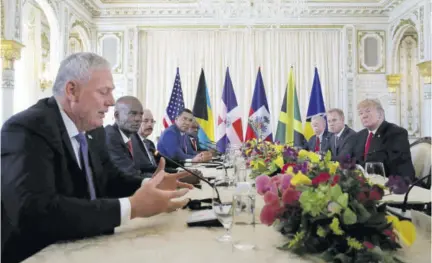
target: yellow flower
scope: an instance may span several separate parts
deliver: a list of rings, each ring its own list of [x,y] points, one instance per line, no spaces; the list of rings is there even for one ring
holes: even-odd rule
[[[335,174],[338,167],[339,167],[339,163],[337,162],[331,162],[328,164],[329,172],[332,176],[333,175]]]
[[[397,233],[399,237],[407,246],[411,246],[414,242],[416,238],[416,229],[414,225],[409,221],[405,220],[401,221],[396,217],[391,215],[387,215],[389,216],[386,216],[388,222],[392,224],[394,229]]]
[[[295,186],[298,185],[311,185],[312,183],[311,179],[305,175],[300,171],[291,179],[291,185]]]
[[[264,161],[262,160],[259,160],[255,161],[251,161],[251,165],[255,171],[256,170],[257,170],[261,168],[261,167],[265,167],[266,166]]]
[[[314,163],[319,163],[320,161],[320,155],[317,154],[313,152],[309,152],[309,153],[308,157],[311,162]]]
[[[284,161],[282,156],[277,157],[274,161],[274,162],[278,167],[282,169],[284,165]]]
[[[298,152],[298,157],[303,159],[307,157],[308,157],[309,152],[303,149]]]

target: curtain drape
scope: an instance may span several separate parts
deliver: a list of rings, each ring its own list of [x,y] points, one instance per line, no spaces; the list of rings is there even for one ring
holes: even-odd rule
[[[315,65],[318,69],[326,108],[343,106],[338,102],[336,93],[341,83],[341,31],[337,29],[315,30],[249,29],[233,30],[149,30],[140,32],[140,45],[139,54],[140,66],[139,83],[137,95],[145,107],[151,110],[157,122],[153,133],[154,137],[158,136],[163,128],[162,120],[173,86],[177,66],[180,70],[181,83],[186,107],[192,109],[198,84],[201,67],[204,70],[215,120],[216,122],[220,106],[226,70],[228,66],[239,105],[242,109],[244,132],[257,76],[258,68],[261,68],[265,88],[270,110],[272,127],[275,133],[290,68],[294,67],[295,79],[302,118],[304,122],[309,102],[310,91],[312,87]]]

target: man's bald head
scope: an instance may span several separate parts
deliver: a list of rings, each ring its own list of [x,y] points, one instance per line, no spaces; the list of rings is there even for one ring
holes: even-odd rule
[[[130,96],[123,96],[118,99],[115,104],[115,110],[114,115],[116,123],[123,132],[128,136],[133,133],[136,133],[140,127],[143,114],[143,108],[141,103],[136,97]]]

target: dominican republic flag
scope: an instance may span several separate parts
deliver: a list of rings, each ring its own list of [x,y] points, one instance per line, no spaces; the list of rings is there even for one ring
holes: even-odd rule
[[[181,85],[179,70],[177,66],[177,71],[175,79],[173,88],[168,105],[166,109],[165,114],[163,118],[163,124],[165,128],[166,128],[170,126],[174,123],[175,119],[181,111],[185,108],[182,90]]]
[[[266,97],[266,95],[260,68],[259,68],[257,77],[251,106],[249,114],[248,123],[245,140],[247,141],[257,137],[258,139],[257,135],[263,140],[269,141],[273,141],[272,134],[272,128],[270,120],[270,113]]]
[[[242,126],[241,111],[238,105],[232,83],[229,72],[229,68],[227,67],[225,80],[222,97],[222,102],[217,124],[217,143],[216,145],[219,152],[225,153],[228,145],[240,145],[243,141],[243,131]]]

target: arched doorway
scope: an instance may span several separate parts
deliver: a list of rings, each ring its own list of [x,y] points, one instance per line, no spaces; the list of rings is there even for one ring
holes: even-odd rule
[[[411,138],[420,137],[421,129],[421,111],[422,107],[421,94],[423,94],[421,88],[420,75],[417,69],[417,65],[419,61],[419,43],[417,30],[414,25],[409,24],[402,27],[396,32],[394,40],[393,57],[393,72],[401,75],[401,80],[399,89],[397,94],[398,108],[398,118],[401,126],[407,129],[408,133]]]
[[[83,22],[79,20],[74,19],[69,30],[70,34],[69,33],[68,43],[67,48],[68,46],[67,54],[69,55],[73,53],[85,51],[90,51],[91,49],[89,30]]]
[[[58,68],[60,55],[59,45],[60,35],[58,20],[52,7],[48,4],[47,0],[36,0],[32,1],[26,1],[22,8],[22,19],[21,32],[22,42],[25,47],[21,51],[21,59],[15,62],[15,72],[14,107],[14,112],[18,112],[27,108],[41,98],[51,96],[51,85]]]

